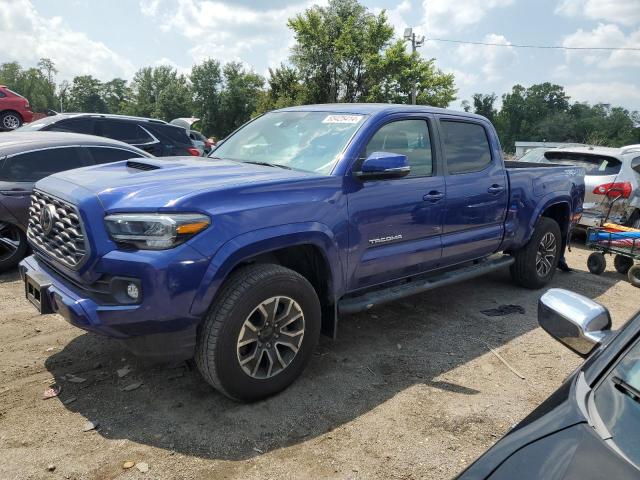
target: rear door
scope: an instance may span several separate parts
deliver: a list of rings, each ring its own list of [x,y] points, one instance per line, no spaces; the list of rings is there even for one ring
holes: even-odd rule
[[[411,169],[410,175],[402,178],[362,181],[356,180],[356,188],[348,194],[348,206],[351,229],[352,247],[349,253],[349,261],[353,266],[353,277],[349,282],[349,289],[354,290],[435,268],[440,261],[441,251],[440,237],[444,199],[444,179],[436,160],[436,150],[432,141],[433,122],[427,115],[402,115],[385,119],[373,129],[353,171],[358,171],[360,163],[372,152],[381,151],[406,155]]]
[[[504,222],[508,200],[508,183],[498,144],[488,125],[480,120],[470,119],[466,117],[440,116],[438,123],[441,143],[446,169],[445,181],[446,187],[446,197],[443,227],[443,264],[452,264],[480,258],[496,251],[501,243],[504,232]]]
[[[42,131],[51,131],[66,132],[86,134],[91,135],[95,135],[95,122],[93,118],[87,117],[74,118],[64,119],[47,126],[43,127]]]

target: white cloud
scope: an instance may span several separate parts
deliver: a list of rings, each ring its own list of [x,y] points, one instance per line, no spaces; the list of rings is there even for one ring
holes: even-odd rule
[[[452,31],[457,32],[469,27],[480,22],[489,13],[491,9],[508,6],[512,4],[514,0],[486,0],[482,1],[474,0],[423,0],[423,4],[424,16],[422,22],[422,33],[427,32],[432,36],[438,36]]]
[[[634,84],[621,82],[584,82],[582,83],[572,84],[565,87],[567,93],[573,101],[585,101],[592,104],[599,103],[605,103],[615,105],[621,105],[627,108],[636,109],[640,108],[640,87]]]
[[[93,75],[103,80],[109,80],[115,76],[130,78],[135,70],[132,63],[100,42],[92,40],[86,33],[72,30],[60,17],[46,18],[40,15],[30,0],[14,0],[3,3],[0,9],[0,30],[3,40],[2,61],[18,61],[24,65],[35,65],[41,57],[51,58],[59,71],[58,79],[70,79],[74,76],[88,74]],[[10,45],[7,39],[11,39]]]
[[[410,12],[412,5],[409,0],[404,0],[395,7],[391,9],[386,9],[386,16],[388,20],[394,28],[396,37],[402,36],[404,29],[409,26],[405,18],[406,15]],[[372,8],[372,12],[377,15],[383,10],[383,8],[375,7]]]
[[[456,55],[460,63],[482,71],[485,80],[489,82],[499,80],[508,72],[508,68],[512,66],[517,58],[517,53],[514,48],[509,46],[505,47],[482,45],[478,45],[462,44],[456,48]],[[504,36],[492,33],[487,35],[483,38],[483,42],[505,45],[512,44]]]
[[[640,23],[640,0],[561,0],[555,9],[554,13],[572,17],[583,15],[588,18],[594,20],[603,20],[628,26]]]
[[[194,44],[188,51],[194,62],[198,63],[207,58],[215,58],[223,62],[241,61],[249,56],[266,58],[269,66],[275,66],[287,58],[293,35],[286,25],[288,19],[313,4],[327,2],[308,0],[301,4],[287,5],[280,8],[251,8],[235,3],[231,4],[215,0],[179,0],[175,2],[164,0],[140,0],[140,8],[142,13],[158,22],[161,29],[166,32],[177,32]]]
[[[578,30],[564,39],[563,46],[568,47],[640,47],[640,29],[626,35],[617,25],[609,24],[599,24],[596,28],[590,31]],[[587,50],[583,51],[567,51],[568,60],[580,59],[586,64],[605,69],[640,66],[640,51],[626,51],[622,50],[608,51]]]

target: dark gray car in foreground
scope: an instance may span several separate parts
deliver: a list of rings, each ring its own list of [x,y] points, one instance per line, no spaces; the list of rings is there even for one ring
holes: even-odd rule
[[[639,479],[640,473],[640,311],[618,331],[611,331],[611,321],[607,309],[587,298],[567,290],[551,289],[540,298],[538,310],[539,324],[552,336],[588,360],[571,374],[557,391],[460,475],[458,480],[552,480]]]
[[[57,132],[14,132],[0,134],[0,271],[15,266],[25,255],[28,249],[25,235],[32,189],[35,182],[51,174],[80,167],[113,162],[133,158],[152,157],[152,155],[126,143],[101,137],[81,134]]]

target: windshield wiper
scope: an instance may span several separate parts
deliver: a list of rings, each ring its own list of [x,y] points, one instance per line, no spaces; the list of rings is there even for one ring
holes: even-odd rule
[[[640,390],[630,384],[620,377],[616,376],[612,376],[612,380],[618,390],[627,395],[635,401],[640,403]]]
[[[241,162],[246,163],[253,164],[257,165],[273,167],[285,169],[290,170],[293,168],[285,165],[275,163],[271,163],[258,161],[244,161],[244,160]]]

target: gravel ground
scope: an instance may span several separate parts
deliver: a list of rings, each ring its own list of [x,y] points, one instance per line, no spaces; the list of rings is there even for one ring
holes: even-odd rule
[[[148,364],[130,355],[115,342],[76,329],[56,315],[39,316],[23,298],[23,287],[15,271],[0,277],[0,479],[133,479],[191,479],[336,478],[433,479],[452,478],[551,393],[581,360],[546,335],[536,324],[536,303],[540,293],[513,286],[506,271],[424,294],[342,320],[338,341],[323,339],[303,377],[284,393],[252,405],[237,404],[219,395],[185,364]],[[576,246],[567,258],[575,273],[556,275],[552,286],[570,288],[602,303],[610,309],[617,328],[638,309],[638,291],[612,270],[598,277],[585,272],[587,252]],[[479,311],[506,304],[521,305],[526,312],[488,318]],[[63,388],[58,398],[42,400],[43,392],[54,382]],[[526,379],[519,378],[488,350],[492,347]],[[123,469],[123,463],[129,460],[149,469]],[[116,371],[128,365],[131,371],[121,379]],[[95,430],[83,431],[88,420],[99,426]],[[122,390],[139,382],[139,388]]]

